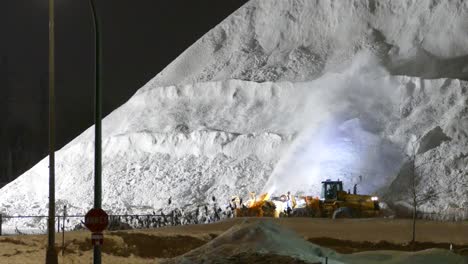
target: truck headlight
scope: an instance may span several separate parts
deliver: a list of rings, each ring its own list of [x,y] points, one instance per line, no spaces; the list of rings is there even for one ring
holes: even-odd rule
[[[372,199],[370,200],[374,201],[378,201],[378,197],[374,196],[370,198]]]

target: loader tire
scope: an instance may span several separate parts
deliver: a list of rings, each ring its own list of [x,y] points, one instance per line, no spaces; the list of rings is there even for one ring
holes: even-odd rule
[[[346,207],[342,207],[338,208],[333,212],[332,219],[345,218],[351,218],[353,217],[352,210],[350,208]]]

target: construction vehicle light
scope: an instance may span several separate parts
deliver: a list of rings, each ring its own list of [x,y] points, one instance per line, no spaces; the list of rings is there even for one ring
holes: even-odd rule
[[[378,197],[374,196],[370,198],[372,199],[370,200],[374,201],[378,201]]]

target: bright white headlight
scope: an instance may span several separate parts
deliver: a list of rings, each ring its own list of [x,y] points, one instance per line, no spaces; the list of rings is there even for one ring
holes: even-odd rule
[[[370,200],[374,201],[378,201],[378,197],[374,196],[370,198],[372,199]]]

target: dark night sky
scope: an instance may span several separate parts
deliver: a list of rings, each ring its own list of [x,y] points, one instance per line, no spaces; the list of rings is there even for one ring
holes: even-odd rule
[[[246,0],[136,0],[132,1],[112,0],[97,0],[98,10],[103,23],[103,49],[104,85],[103,106],[104,114],[108,114],[127,100],[143,85],[199,38],[246,2]],[[8,64],[1,66],[8,81],[1,83],[0,92],[3,108],[0,108],[6,121],[2,122],[0,134],[4,139],[0,151],[16,146],[14,160],[18,163],[13,170],[17,173],[21,173],[43,157],[47,148],[47,120],[43,120],[47,110],[44,100],[47,96],[47,83],[44,79],[47,75],[48,60],[48,27],[47,0],[13,0],[0,3],[0,57],[7,58]],[[93,37],[88,0],[56,0],[57,92],[57,143],[61,147],[93,124]]]

